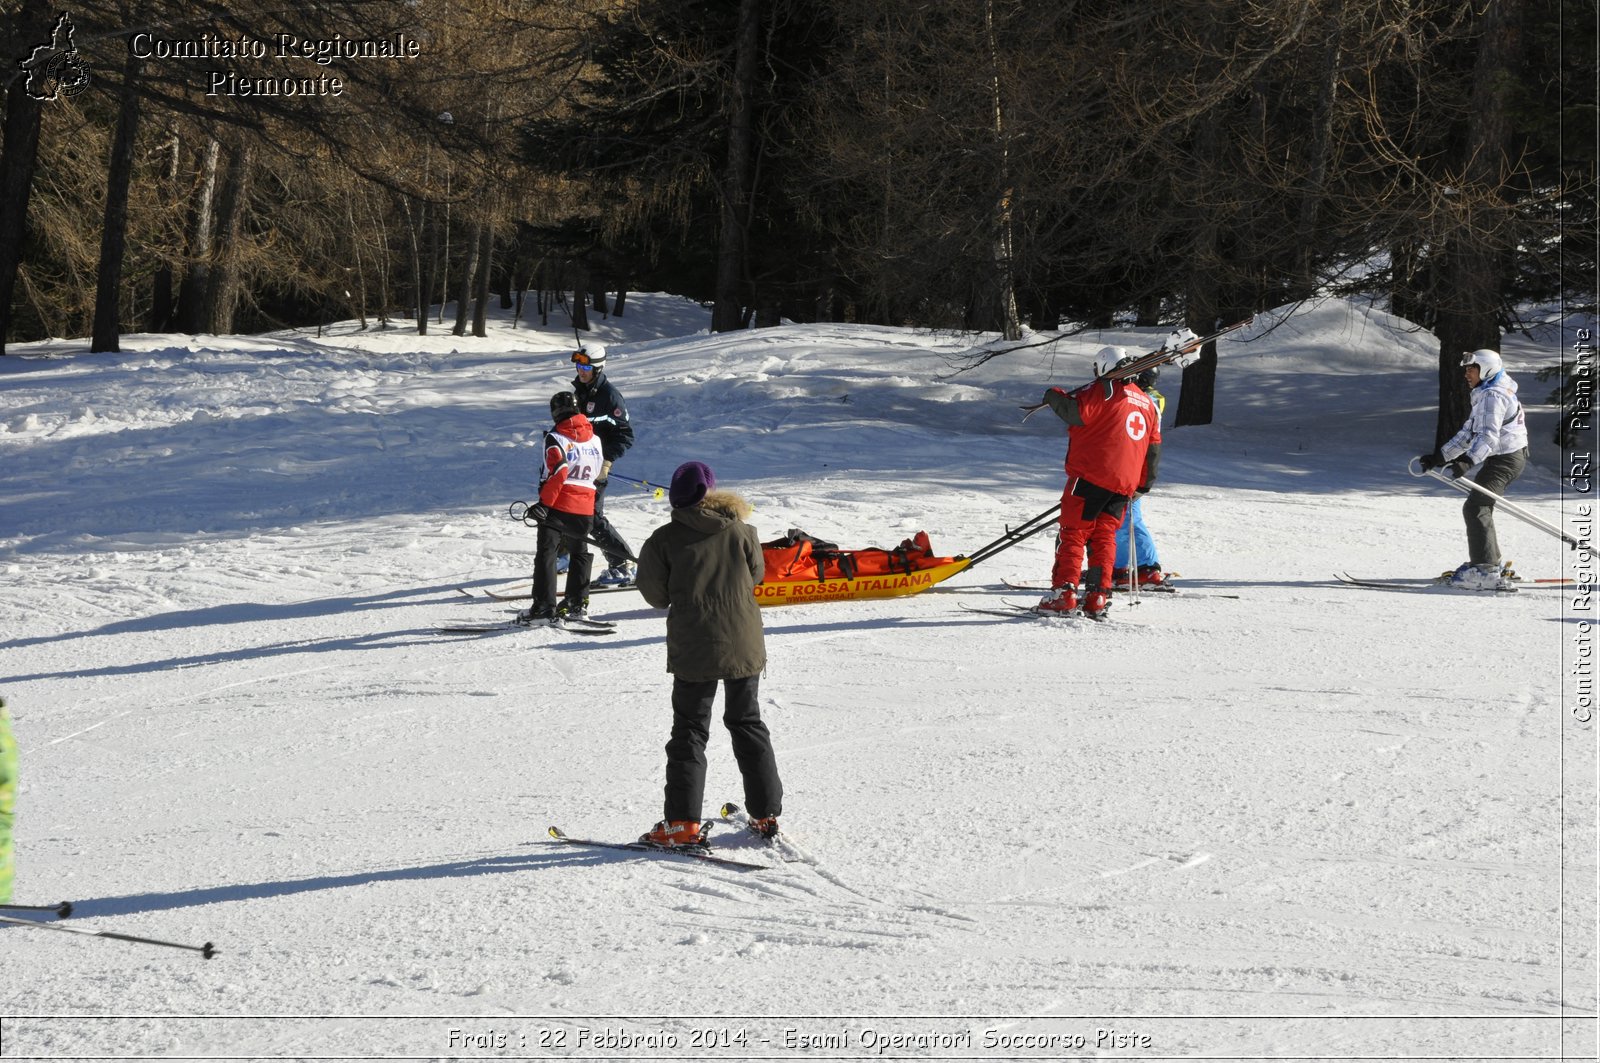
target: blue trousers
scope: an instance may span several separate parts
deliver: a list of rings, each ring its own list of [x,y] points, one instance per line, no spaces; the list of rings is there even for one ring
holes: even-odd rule
[[[1116,535],[1116,549],[1114,567],[1118,569],[1126,569],[1130,562],[1130,525],[1136,549],[1138,566],[1159,565],[1159,557],[1155,542],[1143,520],[1141,498],[1135,497],[1128,509],[1122,524],[1118,527]]]

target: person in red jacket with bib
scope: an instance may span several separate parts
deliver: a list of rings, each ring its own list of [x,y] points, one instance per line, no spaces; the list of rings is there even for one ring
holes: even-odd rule
[[[1134,359],[1117,348],[1104,348],[1096,360],[1096,381],[1070,392],[1053,387],[1044,394],[1044,402],[1068,425],[1069,447],[1065,462],[1067,479],[1060,515],[1060,527],[1052,574],[1052,589],[1036,607],[1042,612],[1067,614],[1079,611],[1094,619],[1103,619],[1108,609],[1117,530],[1129,501],[1154,485],[1160,450],[1160,414],[1154,402],[1131,380],[1114,380],[1104,376]],[[1078,583],[1087,546],[1089,565],[1080,597]]]
[[[516,616],[519,624],[556,623],[556,558],[563,536],[569,537],[572,547],[561,614],[578,620],[586,616],[592,557],[587,546],[591,536],[596,490],[595,483],[604,460],[601,445],[589,420],[580,412],[573,392],[558,392],[549,400],[553,427],[544,433],[538,502],[529,508],[525,517],[538,525],[532,605]]]

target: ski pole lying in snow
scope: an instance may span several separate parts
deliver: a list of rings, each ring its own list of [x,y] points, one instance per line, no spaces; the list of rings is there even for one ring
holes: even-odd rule
[[[1592,557],[1599,556],[1595,550],[1568,533],[1497,494],[1465,478],[1456,479],[1445,475],[1436,470],[1422,470],[1420,461],[1414,457],[1407,463],[1407,471],[1414,477],[1429,476],[1468,494],[1475,491],[1484,495],[1513,515],[1527,523],[1559,538],[1573,548]]]
[[[608,476],[614,479],[619,479],[639,487],[640,489],[652,491],[654,499],[662,499],[665,495],[665,488],[642,479],[638,479],[613,472]]]
[[[109,931],[97,931],[82,927],[68,926],[31,920],[0,917],[0,924],[15,925],[75,934],[100,937],[200,952],[204,958],[209,959],[215,956],[217,952],[212,943],[208,942],[201,946],[196,946]]]
[[[8,903],[0,904],[0,911],[30,911],[53,912],[60,918],[67,918],[72,914],[73,908],[72,903],[65,901],[55,905],[33,905]]]
[[[534,507],[523,501],[519,500],[510,504],[509,512],[512,519],[531,526],[540,526],[541,522],[531,515]],[[607,546],[592,538],[581,537],[562,532],[564,538],[589,544],[605,550]],[[628,559],[637,563],[637,557],[625,551],[619,551]]]

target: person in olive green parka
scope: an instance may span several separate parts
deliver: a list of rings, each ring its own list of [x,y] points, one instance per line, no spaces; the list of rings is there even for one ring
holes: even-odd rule
[[[724,719],[743,778],[745,801],[752,829],[768,838],[776,834],[783,795],[769,732],[758,711],[759,679],[766,663],[763,627],[753,588],[764,578],[764,556],[755,529],[744,522],[752,507],[735,492],[715,490],[715,476],[705,464],[691,460],[675,470],[670,486],[671,522],[655,530],[640,551],[636,586],[649,605],[667,609],[667,670],[674,675],[672,699],[674,717],[667,753],[664,819],[641,840],[658,845],[692,845],[702,840],[700,823],[706,774],[705,751],[718,681],[725,687]]]

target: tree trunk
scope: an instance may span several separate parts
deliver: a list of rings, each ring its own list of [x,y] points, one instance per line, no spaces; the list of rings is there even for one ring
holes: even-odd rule
[[[230,151],[230,164],[218,207],[215,262],[207,287],[203,314],[206,331],[219,335],[232,334],[239,290],[238,244],[249,193],[253,152],[252,146],[247,143]]]
[[[732,88],[733,100],[723,192],[721,199],[721,228],[716,277],[712,329],[715,333],[743,328],[743,297],[741,280],[744,275],[751,193],[750,178],[754,147],[754,100],[756,71],[760,45],[761,0],[740,0],[734,77]]]
[[[418,335],[427,335],[432,304],[432,286],[439,253],[439,227],[438,212],[432,204],[424,200],[421,206],[422,220],[419,225],[426,234],[427,241],[425,258],[418,279],[418,293],[419,312],[417,321]]]
[[[458,296],[455,321],[452,330],[453,335],[461,336],[466,334],[470,303],[478,258],[480,240],[484,224],[481,217],[473,221],[467,242],[467,257],[464,263]]]
[[[153,277],[151,309],[147,326],[151,332],[166,332],[171,329],[176,307],[174,287],[175,274],[169,261],[163,260],[157,267]],[[181,170],[182,143],[174,127],[169,127],[170,137],[170,159],[166,176],[166,187],[163,194],[169,204],[176,204],[178,200],[178,181]]]
[[[421,231],[426,225],[426,205],[420,202],[413,206],[413,196],[401,195],[400,202],[406,221],[411,271],[412,290],[409,311],[417,322],[424,322],[426,313],[424,302],[426,290],[423,275],[421,249]]]
[[[200,158],[199,184],[191,204],[186,226],[188,231],[187,268],[179,290],[178,307],[178,329],[183,332],[196,334],[206,329],[203,314],[205,296],[208,289],[211,264],[215,193],[220,152],[220,144],[214,136],[210,136]]]
[[[128,221],[128,196],[134,161],[134,151],[141,108],[135,85],[139,75],[140,60],[130,50],[124,65],[118,115],[108,165],[103,224],[90,349],[92,353],[119,351],[121,285]]]
[[[1013,211],[1015,191],[1011,181],[1008,138],[1000,82],[1000,64],[993,22],[993,0],[985,4],[985,27],[991,63],[991,98],[995,146],[1000,168],[1000,192],[995,205],[994,220],[995,241],[993,250],[992,305],[983,310],[993,318],[993,324],[984,327],[998,329],[1005,340],[1014,342],[1021,339],[1021,323],[1015,296]]]
[[[353,194],[347,186],[345,191],[346,209],[346,227],[354,263],[353,270],[359,296],[353,297],[347,288],[344,293],[360,321],[360,329],[364,331],[369,327],[366,314],[367,298],[365,270],[360,248],[360,230],[356,223],[353,208]]]
[[[1331,151],[1332,118],[1336,101],[1343,50],[1343,33],[1342,26],[1343,0],[1333,0],[1328,9],[1321,78],[1306,140],[1310,156],[1305,189],[1301,189],[1297,215],[1298,234],[1293,294],[1298,298],[1307,297],[1317,288],[1317,282],[1314,276],[1317,222],[1322,206]]]
[[[476,279],[476,296],[473,314],[472,334],[476,337],[487,338],[486,319],[490,288],[490,278],[492,265],[494,232],[492,222],[486,222],[482,227],[479,246],[479,257]]]
[[[613,317],[620,318],[624,316],[626,297],[626,292],[620,286],[613,301],[611,313]]]
[[[1435,443],[1440,444],[1460,429],[1470,410],[1470,399],[1460,364],[1461,353],[1481,348],[1500,349],[1499,315],[1503,275],[1513,236],[1513,212],[1507,201],[1507,187],[1513,169],[1511,99],[1522,61],[1521,22],[1525,0],[1490,0],[1483,9],[1469,105],[1470,120],[1462,158],[1463,185],[1453,198],[1454,228],[1445,248],[1436,331],[1440,341],[1439,370],[1439,407]]]
[[[1222,274],[1225,267],[1219,218],[1213,210],[1197,207],[1192,214],[1196,235],[1191,251],[1185,324],[1200,336],[1215,330],[1221,300]],[[1216,346],[1214,342],[1202,346],[1199,359],[1183,370],[1181,392],[1174,420],[1174,426],[1205,425],[1213,422],[1217,364]],[[1221,160],[1221,117],[1212,111],[1199,119],[1195,128],[1194,149],[1202,172],[1213,172]]]
[[[25,239],[27,211],[36,167],[41,114],[40,103],[23,90],[22,77],[14,77],[7,86],[3,142],[0,146],[0,356],[4,355],[12,320],[11,307]],[[15,40],[7,42],[0,60],[5,60],[8,71],[15,75],[15,62],[25,61],[32,46],[50,37],[50,5],[26,0],[15,17],[7,20],[16,30]]]

